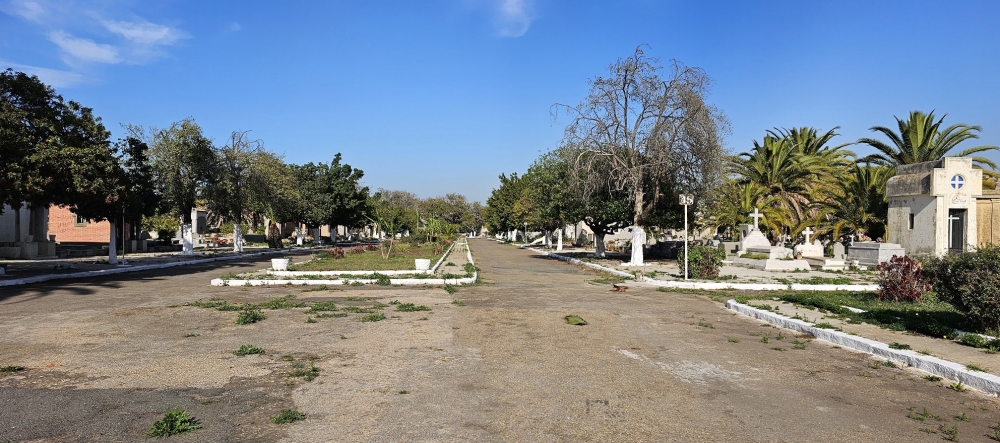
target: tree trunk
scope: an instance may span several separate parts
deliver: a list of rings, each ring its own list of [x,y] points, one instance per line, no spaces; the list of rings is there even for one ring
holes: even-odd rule
[[[562,251],[563,249],[563,239],[564,229],[559,229],[558,232],[557,246],[556,249],[558,251]]]
[[[181,225],[182,248],[183,246],[182,255],[189,256],[194,254],[193,249],[193,241],[192,224],[186,223]]]
[[[296,244],[300,246],[302,246],[304,242],[304,235],[301,224],[296,224],[295,234],[296,236]],[[315,240],[314,238],[314,242],[315,244]]]
[[[19,202],[14,209],[14,243],[21,243],[23,238],[21,234],[21,216],[20,218],[21,210],[21,205]]]
[[[605,253],[605,244],[604,242],[605,234],[603,233],[594,232],[595,240],[595,251],[594,256],[597,258],[605,258],[606,254]]]
[[[118,265],[117,244],[117,239],[116,224],[114,220],[109,220],[110,229],[109,242],[109,250],[108,263],[112,265]]]
[[[242,228],[242,223],[234,223],[234,242],[233,244],[234,248],[234,252],[241,254],[244,252],[244,246]]]
[[[543,245],[547,248],[551,248],[551,244],[550,231],[544,230],[543,231],[544,241]]]

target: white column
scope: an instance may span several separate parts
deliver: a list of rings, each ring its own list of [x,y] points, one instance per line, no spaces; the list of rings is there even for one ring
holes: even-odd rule
[[[556,250],[558,251],[562,251],[563,249],[563,240],[564,228],[562,228],[558,230],[558,235],[557,246]]]
[[[646,238],[645,233],[642,227],[635,224],[632,228],[632,243],[631,260],[630,264],[634,266],[643,266],[643,248]]]

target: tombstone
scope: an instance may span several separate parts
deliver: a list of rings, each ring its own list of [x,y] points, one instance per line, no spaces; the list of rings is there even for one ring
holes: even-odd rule
[[[872,267],[876,266],[880,263],[888,261],[894,256],[905,256],[905,250],[900,244],[872,242],[856,242],[849,248],[847,256],[847,260],[852,261],[856,260],[860,266]]]
[[[759,230],[752,230],[739,242],[740,254],[752,248],[768,248],[772,246],[770,242]]]
[[[833,258],[842,260],[846,258],[846,248],[843,243],[839,242],[834,242],[833,247]]]
[[[810,257],[823,258],[823,248],[821,244],[817,245],[817,244],[810,243],[810,238],[814,231],[808,227],[802,232],[805,237],[805,241],[803,244],[797,245],[793,248],[796,254],[801,254],[802,257]]]
[[[982,196],[982,170],[973,168],[971,158],[947,157],[934,161],[898,166],[896,175],[887,181],[887,195],[889,202],[887,226],[890,243],[898,244],[911,254],[932,254],[940,257],[948,252],[959,252],[974,249],[978,243],[978,223],[976,198]]]

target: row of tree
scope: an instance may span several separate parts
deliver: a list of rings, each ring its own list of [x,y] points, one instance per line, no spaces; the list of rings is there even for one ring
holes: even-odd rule
[[[244,227],[270,220],[271,245],[281,246],[276,223],[291,222],[314,229],[324,225],[357,228],[371,224],[377,233],[395,234],[422,229],[431,237],[447,231],[477,231],[482,225],[479,203],[468,203],[464,196],[454,194],[422,200],[406,192],[381,190],[373,195],[361,182],[364,172],[343,163],[339,152],[330,163],[286,164],[281,156],[265,149],[262,142],[251,138],[248,131],[234,131],[224,146],[217,146],[207,138],[193,118],[179,121],[166,128],[147,128],[126,124],[128,136],[112,143],[108,132],[91,110],[72,101],[67,102],[37,78],[9,70],[0,73],[0,201],[19,212],[25,203],[36,209],[61,204],[86,219],[111,222],[110,262],[116,263],[116,221],[123,221],[137,232],[143,221],[159,216],[180,221],[185,254],[193,253],[192,210],[196,207],[206,207],[214,224],[233,223],[234,249],[242,253]],[[399,216],[386,216],[395,210]]]
[[[629,226],[633,236],[631,264],[641,264],[646,232],[682,228],[683,209],[678,203],[679,193],[695,196],[696,227],[731,236],[756,208],[764,214],[764,228],[774,239],[795,237],[808,226],[833,240],[845,235],[885,237],[888,206],[886,184],[898,165],[936,160],[948,155],[968,156],[990,176],[996,178],[993,161],[977,155],[998,147],[978,146],[958,151],[958,144],[978,138],[980,127],[960,123],[945,127],[933,113],[911,112],[907,119],[896,118],[899,131],[875,125],[871,130],[889,141],[866,137],[851,143],[833,145],[837,128],[825,132],[809,127],[770,130],[750,151],[731,156],[721,145],[729,124],[721,112],[705,102],[710,80],[702,70],[672,61],[666,70],[639,47],[632,56],[611,65],[609,76],[590,80],[590,94],[577,106],[554,104],[553,116],[563,111],[572,117],[560,147],[537,158],[524,175],[500,175],[500,185],[488,199],[483,217],[490,232],[508,234],[526,224],[528,229],[547,232],[582,220],[595,234],[596,254],[603,257],[603,236]],[[860,158],[846,147],[855,143],[870,146],[876,153]]]

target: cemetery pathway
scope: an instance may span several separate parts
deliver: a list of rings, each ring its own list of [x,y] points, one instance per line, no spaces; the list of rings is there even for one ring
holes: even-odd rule
[[[1000,401],[980,394],[950,390],[944,381],[928,382],[918,372],[876,365],[870,357],[806,339],[729,312],[702,295],[663,292],[629,281],[627,293],[611,292],[606,275],[484,239],[470,241],[483,283],[450,294],[440,288],[365,286],[316,290],[300,287],[210,287],[208,281],[225,273],[264,268],[265,259],[0,289],[0,365],[24,365],[23,372],[0,372],[0,441],[141,441],[151,425],[172,407],[183,407],[202,422],[203,429],[171,438],[174,442],[229,441],[678,441],[793,442],[804,441],[942,441],[944,429],[957,428],[960,441],[986,441],[1000,418]],[[428,306],[432,311],[402,312],[384,305],[385,321],[362,323],[359,316],[315,318],[303,308],[265,310],[266,320],[248,326],[233,325],[236,313],[189,306],[191,302],[219,296],[232,303],[264,301],[289,294],[304,302],[332,301],[342,308],[397,300]],[[307,420],[279,426],[267,419],[283,409],[298,409]],[[313,382],[289,376],[298,364],[320,371]],[[266,355],[233,356],[233,349],[250,343],[266,349]],[[563,317],[579,314],[589,325],[570,326]]]

